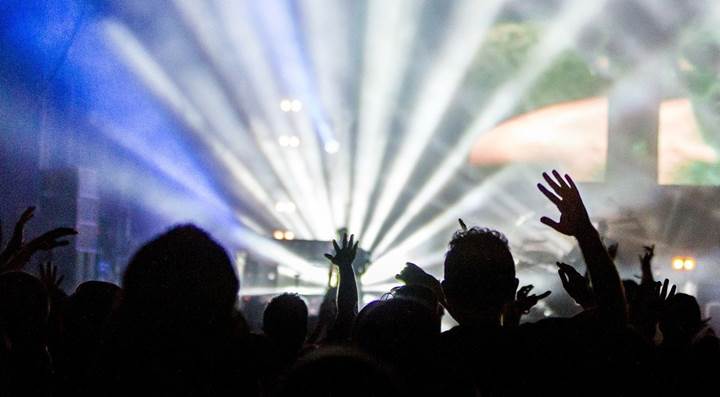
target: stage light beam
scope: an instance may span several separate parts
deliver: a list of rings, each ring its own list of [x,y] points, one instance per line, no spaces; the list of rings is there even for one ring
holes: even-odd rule
[[[470,67],[485,36],[506,1],[502,0],[480,2],[473,1],[456,3],[448,25],[449,29],[439,53],[430,67],[429,76],[424,80],[418,92],[409,121],[406,134],[407,138],[400,146],[399,152],[392,157],[389,174],[382,187],[381,194],[367,230],[363,235],[366,243],[370,248],[374,247],[381,227],[407,184],[412,173],[417,167],[422,155]]]
[[[541,41],[531,52],[525,65],[517,76],[503,84],[495,93],[489,103],[480,114],[463,133],[457,145],[450,150],[436,169],[413,197],[390,230],[382,239],[380,245],[387,245],[415,218],[457,172],[467,160],[467,154],[477,136],[491,128],[509,114],[520,98],[542,75],[561,52],[570,47],[586,24],[601,11],[607,0],[602,0],[589,3],[573,2],[566,6]]]

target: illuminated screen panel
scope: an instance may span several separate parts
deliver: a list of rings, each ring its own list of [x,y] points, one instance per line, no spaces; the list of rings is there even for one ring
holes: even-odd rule
[[[606,165],[608,138],[608,101],[604,96],[552,105],[507,120],[478,138],[471,152],[470,163],[477,166],[499,166],[514,163],[522,163],[562,169],[573,175],[576,180],[586,182],[603,182]]]
[[[658,148],[658,175],[659,183],[663,185],[720,185],[720,149],[711,143],[709,133],[703,133],[697,120],[696,113],[690,100],[686,99],[678,99],[663,102],[660,113],[660,120]]]

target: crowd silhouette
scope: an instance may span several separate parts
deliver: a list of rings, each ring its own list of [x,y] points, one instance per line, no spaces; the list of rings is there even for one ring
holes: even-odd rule
[[[261,330],[251,330],[238,307],[239,282],[227,252],[206,232],[192,225],[179,225],[143,245],[128,263],[120,286],[100,281],[83,282],[68,296],[62,289],[63,277],[51,263],[42,264],[38,278],[26,270],[34,254],[64,246],[76,231],[58,227],[26,243],[23,234],[35,208],[24,211],[0,257],[0,396],[394,396],[596,395],[600,396],[693,395],[712,393],[714,376],[720,368],[720,345],[694,297],[678,292],[669,280],[655,281],[652,269],[654,246],[648,246],[640,256],[641,281],[622,280],[613,261],[617,247],[606,247],[588,214],[579,191],[570,176],[545,172],[537,188],[561,212],[558,221],[542,216],[541,223],[576,240],[587,268],[586,275],[566,263],[557,262],[558,276],[565,291],[583,310],[572,318],[548,318],[535,322],[521,322],[521,318],[551,291],[532,295],[533,285],[521,286],[506,237],[499,231],[461,224],[449,243],[441,281],[409,262],[396,278],[404,284],[360,309],[353,265],[359,244],[352,234],[333,242],[334,252],[325,255],[340,273],[338,287],[327,292],[313,329],[309,333],[308,307],[301,296],[286,293],[273,298],[265,309]],[[453,328],[441,333],[441,318],[448,313],[459,323]]]

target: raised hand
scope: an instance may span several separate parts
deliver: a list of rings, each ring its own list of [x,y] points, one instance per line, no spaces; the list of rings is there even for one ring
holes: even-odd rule
[[[641,279],[641,283],[654,283],[654,278],[652,272],[652,261],[654,257],[655,244],[650,246],[644,246],[644,253],[638,256],[640,261],[642,274]]]
[[[396,279],[403,282],[407,285],[419,285],[430,289],[434,289],[440,286],[440,282],[434,277],[426,272],[418,266],[412,263],[407,262],[405,267],[400,273],[395,276]]]
[[[69,241],[63,238],[78,234],[76,230],[72,228],[66,228],[62,227],[51,230],[23,245],[16,254],[11,257],[4,265],[1,271],[10,271],[22,269],[27,263],[33,255],[39,251],[48,251],[55,248],[68,245]]]
[[[521,316],[524,314],[528,314],[532,307],[536,305],[538,301],[545,298],[551,294],[551,291],[547,291],[539,295],[529,295],[530,291],[535,287],[532,285],[527,285],[522,287],[517,291],[515,300],[503,307],[503,327],[515,327],[519,325]]]
[[[538,189],[552,202],[556,205],[561,214],[559,221],[555,221],[547,217],[542,217],[541,222],[566,235],[576,237],[587,229],[588,226],[592,227],[588,214],[575,183],[570,176],[566,174],[564,178],[555,170],[552,170],[553,177],[550,177],[547,173],[543,173],[543,177],[552,190],[552,192],[541,183],[537,184]]]
[[[422,286],[432,291],[438,300],[443,306],[447,306],[443,290],[442,289],[440,281],[433,276],[427,273],[417,265],[409,262],[407,262],[405,268],[400,273],[395,276],[396,279],[403,282],[407,285],[412,286]]]
[[[19,251],[23,244],[24,230],[28,221],[32,219],[34,215],[35,207],[31,206],[26,209],[21,215],[16,224],[10,240],[4,251],[0,255],[0,265],[8,260]]]
[[[350,235],[349,241],[347,233],[345,233],[342,240],[342,245],[339,245],[336,240],[331,241],[335,251],[335,255],[327,253],[324,256],[334,264],[342,268],[351,267],[355,259],[357,252],[359,242],[354,242],[354,235]]]
[[[60,289],[61,284],[64,280],[64,275],[58,276],[58,267],[52,264],[52,262],[48,261],[40,266],[39,277],[49,292]]]
[[[556,262],[558,269],[558,274],[561,280],[563,287],[575,302],[585,309],[593,308],[596,304],[596,301],[594,293],[587,278],[579,273],[575,268],[567,264],[560,262]]]
[[[538,301],[545,298],[551,294],[551,291],[547,291],[539,295],[529,295],[530,291],[535,287],[532,285],[526,285],[519,289],[516,295],[516,304],[518,309],[521,313],[525,314],[529,313],[530,309],[536,305]]]
[[[662,284],[658,280],[655,284],[654,292],[655,291],[654,297],[664,306],[668,300],[674,296],[676,292],[676,285],[673,284],[669,291],[668,290],[669,283],[669,279],[666,278]]]
[[[327,253],[325,257],[338,266],[339,274],[339,280],[337,296],[337,313],[336,320],[331,331],[329,332],[328,339],[337,342],[348,342],[352,333],[352,329],[358,310],[358,298],[357,287],[355,279],[355,273],[352,266],[356,256],[359,243],[354,241],[354,235],[351,235],[349,239],[346,232],[340,245],[334,239],[332,243],[335,251],[334,255]]]
[[[543,173],[543,177],[552,190],[552,192],[542,184],[537,184],[538,188],[559,210],[561,215],[559,221],[555,221],[547,217],[542,217],[541,222],[566,235],[576,237],[593,283],[593,292],[604,324],[611,327],[624,327],[627,322],[627,306],[620,276],[599,234],[592,224],[578,190],[573,180],[567,174],[563,179],[557,171],[553,170],[551,178],[547,173]],[[568,271],[561,272],[561,279],[570,282],[570,276],[575,274],[568,269],[560,267]],[[587,304],[583,301],[584,295],[575,295],[581,299],[581,304]],[[564,279],[562,274],[567,274],[568,278]]]

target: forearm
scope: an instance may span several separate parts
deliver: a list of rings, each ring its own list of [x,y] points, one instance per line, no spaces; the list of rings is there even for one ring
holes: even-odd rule
[[[351,333],[354,321],[358,311],[358,291],[354,272],[351,266],[341,266],[339,273],[339,282],[337,300],[337,315],[334,327],[337,336],[348,339]]]
[[[612,322],[618,325],[624,325],[627,320],[627,311],[624,293],[621,280],[619,274],[604,245],[596,229],[592,225],[588,225],[576,236],[586,263],[593,286],[594,293],[598,307],[609,314]]]

